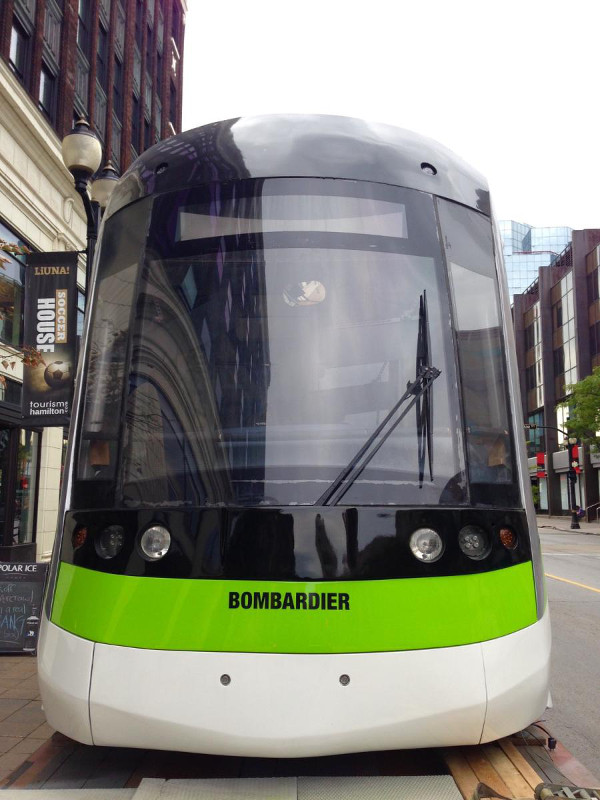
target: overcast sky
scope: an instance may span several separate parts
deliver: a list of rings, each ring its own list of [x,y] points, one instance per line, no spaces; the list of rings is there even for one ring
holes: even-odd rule
[[[404,127],[440,141],[482,172],[489,181],[496,216],[540,226],[600,227],[600,3],[596,0],[371,0],[303,0],[293,3],[271,0],[188,0],[184,61],[183,130],[222,119],[264,113],[323,113],[359,117]]]

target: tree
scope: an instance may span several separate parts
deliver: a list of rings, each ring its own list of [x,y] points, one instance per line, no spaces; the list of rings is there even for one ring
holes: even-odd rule
[[[569,394],[569,398],[557,406],[569,409],[569,416],[568,427],[569,433],[586,443],[590,444],[594,450],[600,450],[600,367],[595,367],[592,374],[575,384],[569,385],[565,388]]]

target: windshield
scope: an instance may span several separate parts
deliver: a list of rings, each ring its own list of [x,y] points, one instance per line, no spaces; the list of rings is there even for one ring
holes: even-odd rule
[[[127,207],[106,222],[88,360],[88,382],[77,472],[80,508],[109,501],[125,507],[189,505],[315,505],[322,499],[397,405],[422,368],[425,340],[428,365],[440,373],[402,418],[379,437],[378,446],[343,489],[340,505],[385,505],[454,504],[467,502],[466,483],[447,272],[438,237],[433,197],[419,192],[352,181],[316,179],[269,179],[216,184],[163,196]]]

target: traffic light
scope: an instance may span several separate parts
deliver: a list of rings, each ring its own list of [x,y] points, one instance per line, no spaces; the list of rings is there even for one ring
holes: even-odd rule
[[[574,444],[569,446],[570,453],[569,478],[573,483],[577,483],[577,473],[581,472],[579,465],[579,458],[578,445]]]

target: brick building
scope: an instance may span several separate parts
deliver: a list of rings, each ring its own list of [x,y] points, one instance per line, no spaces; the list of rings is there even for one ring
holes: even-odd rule
[[[124,171],[138,154],[159,140],[180,131],[181,111],[185,0],[35,0],[4,0],[0,6],[0,54],[61,140],[71,130],[74,121],[82,117],[88,119],[102,142],[106,160],[110,159],[119,171]]]
[[[557,404],[568,399],[567,386],[583,379],[600,363],[600,229],[573,230],[570,243],[551,265],[539,268],[537,280],[522,294],[513,296],[513,316],[522,395],[524,421],[543,426],[527,432],[532,482],[539,487],[539,510],[553,514],[568,514],[570,509],[568,490],[569,461],[564,436],[555,429],[565,430],[568,426],[568,408],[555,409]],[[584,449],[579,458],[582,468],[576,487],[576,502],[594,513],[600,499],[600,457]],[[537,453],[545,454],[544,460],[537,464]]]
[[[62,163],[61,142],[78,118],[86,117],[102,143],[105,164],[110,160],[120,174],[145,148],[181,130],[182,69],[186,0],[0,0],[0,239],[27,245],[33,251],[85,250],[86,224],[83,204],[73,188],[73,179]],[[0,273],[0,429],[0,560],[32,560],[49,558],[55,533],[64,442],[63,428],[23,428],[20,411],[22,367],[16,356],[21,343],[25,267],[22,258],[8,255]],[[82,307],[85,276],[83,265],[77,276]]]

